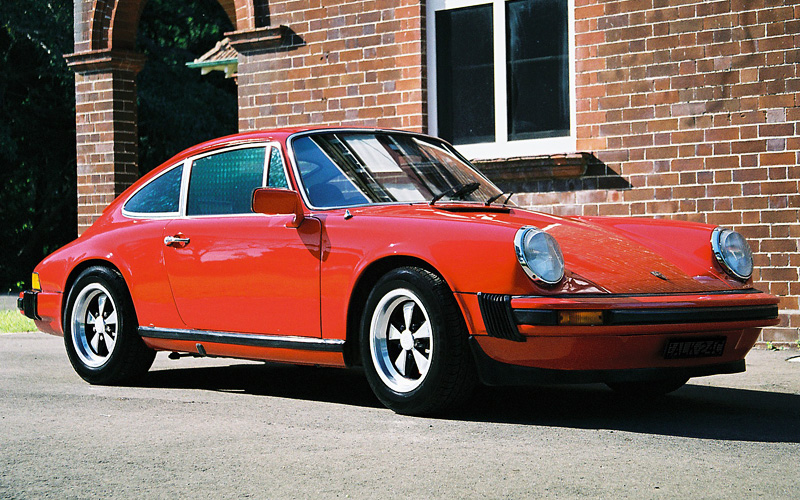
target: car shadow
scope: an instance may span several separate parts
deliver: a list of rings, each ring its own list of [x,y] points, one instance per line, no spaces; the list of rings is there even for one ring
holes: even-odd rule
[[[637,400],[620,396],[602,385],[480,388],[468,408],[461,411],[459,418],[463,420],[550,426],[581,429],[604,429],[669,436],[736,441],[799,443],[800,436],[800,395],[753,390],[696,385],[690,383],[672,394],[648,400]]]
[[[355,371],[332,368],[326,368],[269,363],[260,364],[234,364],[226,366],[216,366],[151,370],[138,385],[142,387],[176,389],[195,389],[286,398],[300,400],[317,401],[372,408],[382,408],[381,403],[376,399],[363,375]]]
[[[436,418],[463,421],[546,426],[580,429],[602,429],[669,436],[736,441],[800,443],[800,395],[754,390],[695,385],[690,384],[667,396],[650,400],[635,400],[619,396],[601,385],[513,387],[480,387],[466,405]],[[153,370],[149,373],[139,386],[155,388],[197,389],[341,404],[369,408],[383,408],[370,389],[365,377],[357,371],[263,363]]]

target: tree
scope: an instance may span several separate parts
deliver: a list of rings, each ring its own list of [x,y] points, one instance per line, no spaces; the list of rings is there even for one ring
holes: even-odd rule
[[[0,11],[0,59],[3,70],[0,74],[0,191],[0,284],[0,290],[17,289],[28,281],[34,265],[46,254],[75,237],[77,221],[75,185],[76,181],[74,91],[73,77],[61,55],[72,49],[72,2],[65,0],[6,3]]]

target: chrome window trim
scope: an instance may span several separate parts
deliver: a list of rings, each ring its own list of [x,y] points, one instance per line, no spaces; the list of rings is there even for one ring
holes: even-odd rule
[[[297,191],[300,195],[306,207],[312,210],[339,210],[349,208],[354,208],[376,206],[405,205],[428,205],[428,201],[416,202],[392,202],[370,203],[351,205],[343,205],[327,207],[319,207],[312,205],[307,197],[294,152],[293,145],[294,140],[301,137],[314,135],[346,133],[378,134],[380,133],[402,135],[427,139],[444,144],[448,153],[452,154],[467,165],[480,177],[489,184],[501,190],[468,160],[453,146],[440,138],[430,135],[399,130],[375,128],[331,128],[327,129],[306,130],[289,135],[286,140],[286,150],[297,186]],[[473,204],[479,206],[484,206],[484,202],[475,202],[459,201],[459,204]]]
[[[744,281],[749,280],[752,276],[752,272],[746,276],[738,273],[725,261],[720,245],[720,238],[723,231],[728,230],[735,232],[735,231],[718,226],[713,229],[711,237],[712,252],[715,258],[725,272],[737,279]],[[745,242],[747,244],[746,239]]]

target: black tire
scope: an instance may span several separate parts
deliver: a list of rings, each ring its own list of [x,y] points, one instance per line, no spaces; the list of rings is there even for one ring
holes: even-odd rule
[[[659,397],[675,391],[683,386],[688,382],[689,378],[671,378],[668,379],[648,381],[608,383],[606,385],[619,394],[627,397],[643,399],[650,398]]]
[[[415,267],[404,267],[390,271],[378,281],[367,299],[360,330],[361,355],[368,381],[374,393],[383,404],[398,413],[412,415],[424,415],[438,413],[458,406],[470,396],[477,382],[477,377],[467,340],[467,330],[459,308],[451,291],[442,278],[424,269]]]
[[[146,346],[138,333],[138,324],[132,301],[123,277],[115,270],[95,265],[83,271],[76,280],[70,289],[63,317],[64,338],[66,350],[73,368],[83,379],[92,384],[109,385],[130,384],[143,376],[153,363],[156,352]]]

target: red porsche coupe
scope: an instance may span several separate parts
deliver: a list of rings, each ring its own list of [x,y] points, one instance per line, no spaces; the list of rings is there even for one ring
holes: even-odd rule
[[[149,173],[111,203],[88,231],[37,265],[31,289],[20,294],[18,306],[44,332],[64,336],[67,355],[78,374],[92,384],[127,384],[146,374],[158,351],[341,367],[362,366],[375,395],[388,407],[403,414],[431,414],[464,402],[479,381],[489,385],[599,382],[631,394],[660,394],[677,389],[691,377],[745,371],[745,358],[764,326],[777,324],[778,299],[752,287],[753,254],[742,236],[733,230],[695,223],[635,218],[558,217],[518,208],[450,145],[437,138],[398,131],[342,128],[281,130],[246,133],[210,141],[186,150]]]

